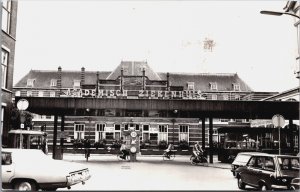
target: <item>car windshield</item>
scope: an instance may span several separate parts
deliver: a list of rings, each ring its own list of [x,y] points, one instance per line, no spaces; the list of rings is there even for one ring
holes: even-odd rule
[[[248,155],[246,155],[238,154],[233,163],[240,162],[241,163],[245,163],[246,164],[249,160],[250,156]]]
[[[299,171],[300,168],[299,163],[299,158],[297,157],[280,157],[278,158],[279,162],[278,160],[280,166],[282,170],[292,170]]]

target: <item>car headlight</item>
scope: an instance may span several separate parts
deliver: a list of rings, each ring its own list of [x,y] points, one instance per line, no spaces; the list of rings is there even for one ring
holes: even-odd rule
[[[287,179],[282,179],[282,182],[287,182]]]

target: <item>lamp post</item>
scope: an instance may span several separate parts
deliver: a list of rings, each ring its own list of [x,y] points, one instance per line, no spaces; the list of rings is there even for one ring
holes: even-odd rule
[[[268,11],[264,10],[259,12],[262,14],[277,16],[287,15],[297,18],[298,20],[294,25],[296,28],[297,26],[298,34],[298,38],[297,36],[298,42],[297,41],[298,47],[298,55],[296,59],[297,61],[298,59],[299,64],[299,68],[297,74],[297,79],[298,77],[300,81],[300,57],[299,59],[300,55],[300,16],[293,13],[289,12],[289,10],[286,12],[272,11]],[[300,85],[300,82],[299,83]]]
[[[17,103],[17,107],[20,112],[20,123],[21,121],[20,129],[21,127],[20,136],[20,149],[24,148],[22,147],[23,141],[22,129],[24,128],[24,123],[26,119],[25,120],[24,112],[28,107],[29,106],[29,102],[25,99],[20,99]]]
[[[174,137],[175,133],[174,132],[176,119],[175,118],[176,116],[178,111],[176,110],[174,110],[173,113],[175,116],[171,121],[172,121],[173,125],[172,133],[173,131],[172,136],[172,143],[174,146]]]
[[[88,129],[88,139],[90,139],[90,132],[91,120],[89,114],[90,116],[90,110],[88,107],[86,110],[88,116],[88,120],[89,124],[88,122],[89,127],[87,127]]]

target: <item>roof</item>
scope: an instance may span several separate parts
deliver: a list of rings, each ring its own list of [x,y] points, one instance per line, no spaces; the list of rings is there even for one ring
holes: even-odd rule
[[[240,90],[243,91],[252,91],[252,89],[235,73],[169,73],[170,86],[182,86],[187,87],[187,82],[194,82],[194,89],[197,90],[201,90],[210,91],[210,83],[216,83],[217,85],[217,91],[232,91],[233,89],[233,83],[236,83],[240,85]],[[167,73],[158,73],[161,78],[163,79],[167,79]]]
[[[121,61],[121,62],[115,70],[111,72],[107,78],[107,79],[112,80],[114,80],[121,76],[121,71],[123,68],[123,75],[126,76],[142,76],[143,74],[143,70],[145,70],[145,76],[146,76],[151,80],[161,80],[157,73],[156,73],[151,69],[146,61]]]
[[[217,91],[233,91],[233,84],[236,83],[240,85],[240,91],[249,92],[253,90],[235,73],[169,73],[169,78],[170,86],[178,86],[182,87],[187,88],[187,82],[194,82],[194,89],[204,91],[211,91],[210,86],[211,83],[217,83]],[[153,81],[167,81],[167,73],[158,73],[154,72],[146,62],[126,61],[122,61],[120,65],[113,71],[105,71],[99,72],[99,79],[106,80],[116,80],[121,74],[121,69],[123,69],[123,76],[142,76],[143,70],[144,68],[145,72],[145,76],[149,79]],[[35,79],[34,88],[53,88],[50,85],[51,79],[58,79],[58,71],[52,70],[30,70],[20,81],[15,84],[14,88],[22,88],[27,87],[27,79]],[[62,80],[62,88],[72,88],[74,80],[81,80],[81,70],[75,71],[66,71],[62,70],[61,74]],[[85,71],[85,84],[96,84],[97,76],[97,71]]]

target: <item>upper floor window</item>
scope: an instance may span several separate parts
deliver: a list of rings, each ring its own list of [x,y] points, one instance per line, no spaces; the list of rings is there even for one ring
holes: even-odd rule
[[[240,95],[236,94],[235,96],[234,94],[234,99],[236,100],[240,100]]]
[[[27,87],[34,87],[34,85],[35,79],[28,79],[27,82]]]
[[[80,80],[74,80],[73,83],[73,87],[76,88],[80,88]]]
[[[33,95],[32,91],[28,90],[30,91],[27,91],[27,96],[32,97],[30,96],[34,96]]]
[[[216,94],[212,94],[212,100],[217,100],[217,95]]]
[[[217,83],[215,82],[211,82],[210,85],[210,89],[213,90],[217,90]]]
[[[187,85],[187,89],[190,90],[194,90],[194,82],[188,82]]]
[[[55,91],[50,91],[50,97],[55,97]]]
[[[56,87],[57,85],[57,79],[51,79],[50,86],[52,87]]]
[[[10,29],[11,15],[11,0],[2,0],[3,3],[2,8],[2,30],[9,34],[10,33]]]
[[[236,83],[234,83],[233,86],[233,90],[236,91],[240,91],[240,84]]]
[[[9,52],[3,49],[2,48],[2,52],[1,63],[2,71],[1,84],[2,88],[6,88],[7,86],[7,76],[8,60]]]
[[[229,100],[229,98],[228,94],[224,94],[223,96],[223,100]]]

